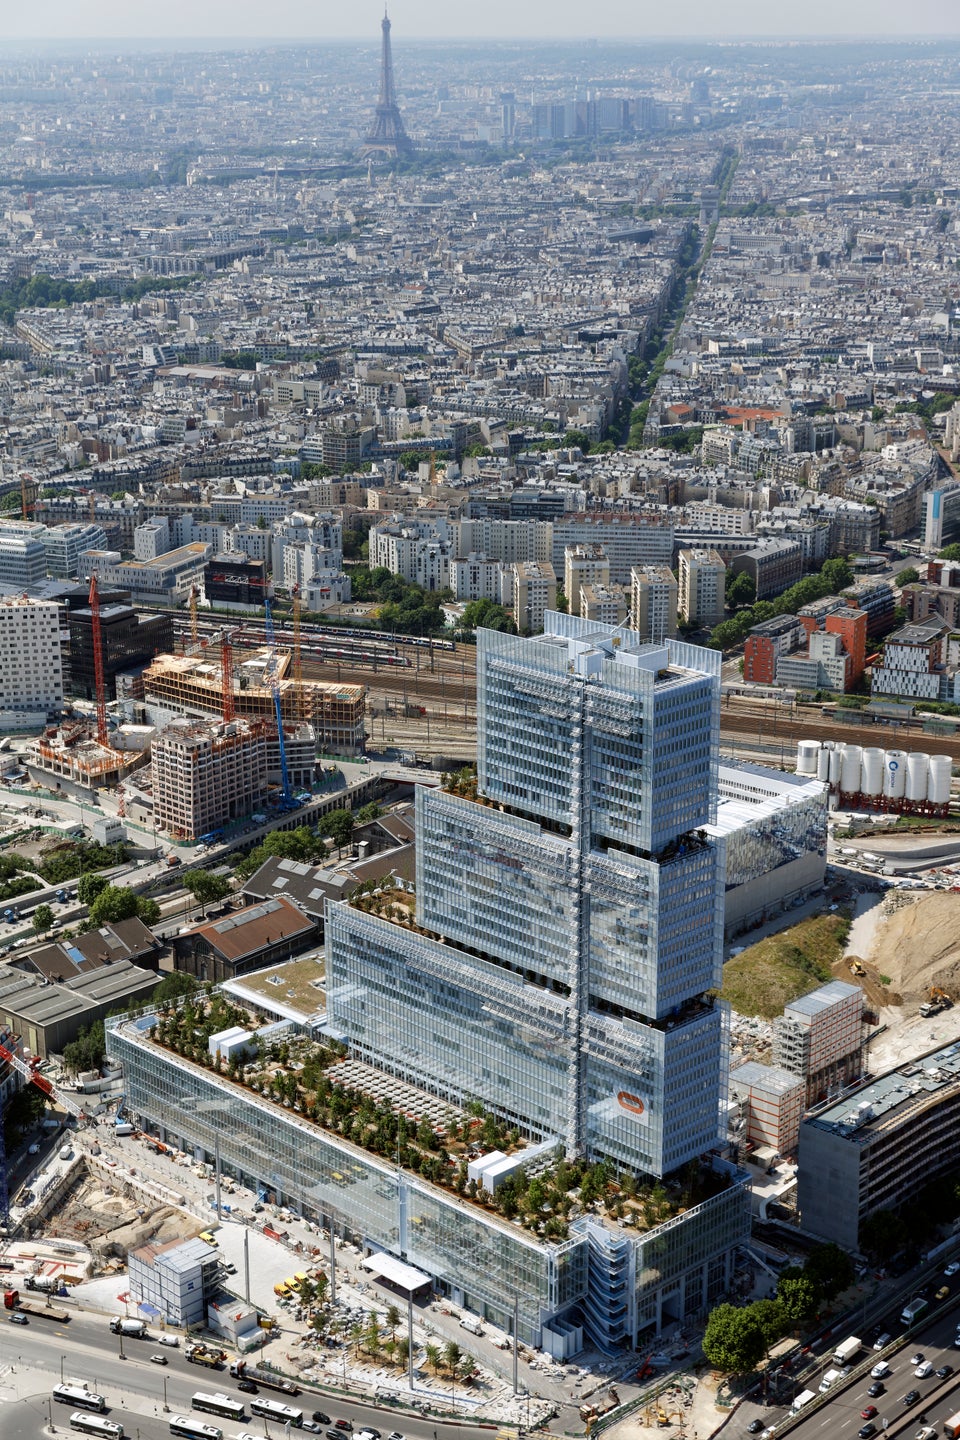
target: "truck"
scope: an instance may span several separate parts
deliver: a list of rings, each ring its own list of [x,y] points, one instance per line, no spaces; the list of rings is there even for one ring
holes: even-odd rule
[[[822,1379],[819,1386],[819,1393],[824,1394],[839,1380],[843,1377],[840,1369],[832,1368],[827,1370]]]
[[[139,1319],[116,1316],[109,1321],[109,1328],[112,1333],[127,1337],[140,1339],[147,1338],[147,1327],[145,1321]]]
[[[278,1391],[293,1396],[298,1396],[301,1392],[297,1385],[268,1370],[254,1366],[243,1360],[238,1360],[231,1363],[229,1367],[229,1373],[233,1378],[247,1380],[254,1382],[261,1387]]]
[[[19,1291],[12,1289],[4,1290],[3,1304],[5,1309],[41,1319],[57,1323],[67,1323],[70,1319],[70,1313],[48,1306],[34,1306],[20,1301]]]
[[[945,1436],[949,1437],[949,1440],[957,1440],[960,1435],[960,1411],[945,1420],[943,1428]]]
[[[907,1327],[912,1326],[915,1322],[928,1308],[928,1301],[922,1297],[913,1297],[904,1308],[900,1316],[900,1323]]]
[[[810,1390],[804,1390],[797,1395],[792,1404],[792,1411],[795,1413],[799,1411],[811,1401],[816,1398],[815,1392]]]
[[[857,1337],[850,1336],[838,1346],[833,1355],[834,1365],[841,1366],[847,1365],[861,1351],[861,1340]]]
[[[942,1003],[936,1000],[928,1000],[920,1004],[918,1013],[921,1018],[931,1018],[937,1015],[945,1008]]]
[[[57,1293],[61,1289],[62,1283],[60,1277],[42,1275],[27,1276],[24,1281],[24,1286],[27,1291],[51,1294]]]
[[[188,1362],[213,1369],[219,1369],[227,1358],[224,1350],[208,1347],[201,1342],[194,1342],[187,1345],[185,1349],[185,1357]]]

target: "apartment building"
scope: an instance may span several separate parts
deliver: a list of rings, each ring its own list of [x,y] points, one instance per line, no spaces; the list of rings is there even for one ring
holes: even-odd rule
[[[581,616],[581,588],[586,585],[610,586],[610,562],[602,546],[598,544],[579,544],[566,547],[564,552],[563,587],[567,600],[568,612],[576,616]]]
[[[512,609],[515,622],[521,633],[538,634],[543,630],[545,614],[556,606],[557,584],[554,568],[549,562],[527,560],[514,563],[512,567]]]
[[[724,616],[726,567],[720,554],[716,549],[680,549],[678,592],[679,613],[685,622],[712,628],[721,622]]]
[[[560,515],[552,521],[552,552],[550,559],[557,574],[563,573],[565,551],[568,546],[585,545],[598,545],[602,547],[610,563],[609,581],[616,584],[629,585],[631,568],[651,564],[672,564],[675,527],[661,516],[622,512],[602,511],[585,513],[571,512]]]
[[[175,838],[191,840],[223,827],[229,821],[250,815],[266,801],[267,792],[268,742],[266,725],[237,719],[226,724],[185,719],[171,722],[153,740],[151,767],[154,813],[159,827]]]
[[[800,541],[782,539],[768,541],[734,557],[730,567],[736,573],[746,573],[754,580],[756,600],[772,599],[799,581],[803,572],[803,548]]]
[[[580,595],[581,602],[580,609],[581,618],[600,625],[617,627],[626,621],[628,613],[626,594],[622,588],[596,583],[581,584]]]
[[[62,711],[64,687],[60,631],[59,608],[56,604],[23,597],[0,599],[0,725],[10,728],[18,724],[42,725]]]
[[[805,1108],[805,1088],[803,1080],[787,1070],[755,1061],[747,1061],[730,1071],[730,1097],[735,1107],[733,1137],[736,1144],[748,1140],[756,1147],[768,1147],[781,1156],[795,1155],[798,1147],[800,1126]]]
[[[792,615],[780,615],[752,627],[745,640],[743,676],[749,683],[773,685],[776,679],[777,666],[781,658],[794,650],[801,641],[805,632],[797,617]]]
[[[668,565],[635,567],[631,571],[630,594],[630,625],[644,641],[655,643],[676,638],[678,617],[678,581]]]
[[[905,625],[889,636],[884,650],[882,666],[875,666],[872,673],[872,694],[887,695],[936,700],[941,696],[941,668],[944,662],[946,638],[950,628],[937,616],[925,622]]]

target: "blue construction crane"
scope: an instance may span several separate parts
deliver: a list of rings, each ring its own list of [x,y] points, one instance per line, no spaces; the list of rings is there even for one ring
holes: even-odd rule
[[[291,810],[297,808],[297,803],[292,794],[290,785],[283,725],[277,658],[275,650],[275,634],[271,607],[269,597],[265,595],[264,600],[266,636],[269,650],[264,671],[264,681],[270,688],[273,698],[277,729],[281,772],[282,788],[280,805],[283,810]]]

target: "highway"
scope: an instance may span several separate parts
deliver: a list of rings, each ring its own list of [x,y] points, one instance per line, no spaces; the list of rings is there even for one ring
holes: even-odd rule
[[[84,1383],[107,1399],[109,1417],[123,1422],[126,1436],[165,1440],[169,1435],[164,1408],[189,1414],[191,1396],[198,1390],[223,1392],[243,1402],[245,1398],[226,1368],[216,1372],[186,1362],[182,1350],[159,1346],[152,1342],[124,1339],[120,1359],[120,1340],[109,1332],[106,1318],[75,1315],[68,1325],[50,1325],[33,1319],[28,1326],[4,1328],[0,1350],[0,1440],[44,1434],[51,1412],[57,1429],[68,1433],[69,1406],[47,1404],[53,1384]],[[368,1423],[387,1434],[397,1428],[409,1440],[477,1440],[492,1433],[472,1422],[443,1422],[432,1416],[415,1416],[305,1389],[294,1403],[308,1416],[315,1407],[332,1417],[350,1419],[356,1429]],[[238,1423],[202,1417],[223,1428],[226,1440],[238,1431],[254,1431],[276,1440],[283,1435],[282,1428],[248,1416]],[[151,1354],[165,1354],[169,1364],[163,1366],[150,1362]],[[7,1316],[1,1317],[0,1325],[9,1326]]]
[[[876,1405],[877,1413],[872,1419],[878,1440],[891,1440],[899,1434],[913,1438],[926,1415],[926,1422],[942,1432],[942,1422],[960,1408],[960,1350],[953,1345],[960,1310],[951,1302],[946,1313],[926,1325],[919,1324],[913,1336],[893,1353],[885,1353],[891,1372],[882,1378],[883,1394],[873,1398],[866,1393],[874,1381],[869,1370],[881,1358],[867,1346],[854,1363],[856,1378],[836,1390],[834,1397],[788,1427],[790,1440],[858,1440],[860,1428],[868,1422],[860,1414],[867,1406]],[[816,1392],[824,1373],[832,1367],[833,1348],[848,1334],[861,1331],[837,1330],[818,1348],[817,1367],[796,1379],[784,1377],[789,1387],[784,1399],[808,1389]],[[760,1418],[767,1427],[789,1419],[789,1410],[746,1404],[729,1427],[731,1439],[747,1436],[749,1421]],[[943,1381],[934,1374],[917,1379],[911,1359],[919,1353],[936,1368],[951,1365],[956,1373]],[[883,1330],[895,1335],[900,1332],[899,1309],[882,1323]],[[916,1389],[920,1399],[906,1407],[903,1398]],[[778,1435],[785,1433],[781,1422]]]

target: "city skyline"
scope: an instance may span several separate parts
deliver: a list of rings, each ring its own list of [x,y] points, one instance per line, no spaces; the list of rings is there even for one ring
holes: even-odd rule
[[[956,12],[942,0],[920,0],[908,10],[887,0],[869,6],[865,0],[844,0],[839,5],[820,0],[773,10],[755,0],[719,8],[697,0],[686,6],[681,27],[674,12],[641,16],[623,0],[612,0],[585,13],[582,7],[532,0],[520,8],[499,0],[492,0],[480,11],[465,7],[448,7],[435,0],[411,0],[393,7],[391,17],[399,35],[418,40],[521,40],[548,36],[557,40],[596,39],[600,41],[666,39],[680,42],[773,39],[953,37],[960,33]],[[101,0],[80,12],[64,0],[55,0],[46,10],[48,33],[37,36],[35,16],[27,10],[7,17],[4,39],[49,44],[51,40],[162,40],[219,45],[243,42],[361,40],[374,32],[383,14],[378,4],[369,5],[369,14],[326,7],[319,12],[297,0],[270,7],[268,29],[262,8],[244,0],[238,6],[217,0],[198,6],[172,0],[160,15],[154,10],[138,14],[118,0]]]

